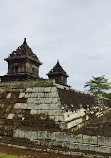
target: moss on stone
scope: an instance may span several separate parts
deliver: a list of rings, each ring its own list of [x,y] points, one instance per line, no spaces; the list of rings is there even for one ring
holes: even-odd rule
[[[8,87],[13,88],[20,88],[35,87],[42,87],[46,86],[44,87],[52,86],[55,82],[55,80],[49,79],[40,79],[35,81],[31,80],[32,81],[28,80],[30,81],[22,81],[8,82],[2,82],[0,83],[0,87],[6,88],[10,88]]]

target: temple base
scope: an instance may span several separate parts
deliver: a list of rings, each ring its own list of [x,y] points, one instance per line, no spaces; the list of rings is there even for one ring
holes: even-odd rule
[[[35,76],[28,74],[12,74],[14,75],[10,74],[6,74],[8,75],[0,76],[1,82],[5,82],[18,81],[32,80],[36,80],[40,78],[39,77],[35,77]]]

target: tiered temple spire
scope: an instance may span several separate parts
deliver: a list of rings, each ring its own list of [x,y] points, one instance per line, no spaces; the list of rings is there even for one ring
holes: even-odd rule
[[[57,64],[51,69],[47,75],[48,75],[49,79],[55,79],[56,83],[64,85],[67,85],[67,77],[69,77],[65,71],[63,69],[59,62],[59,60],[57,60]]]
[[[37,56],[36,56],[28,45],[26,41],[26,38],[24,38],[23,44],[16,49],[16,51],[14,51],[7,57],[9,58],[3,59],[8,62],[8,71],[7,75],[3,76],[1,76],[1,81],[7,81],[24,80],[28,80],[32,79],[34,80],[39,78],[39,67],[42,63],[39,60]]]

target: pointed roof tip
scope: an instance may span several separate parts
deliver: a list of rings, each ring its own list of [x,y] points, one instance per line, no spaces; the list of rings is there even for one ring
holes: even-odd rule
[[[56,74],[62,74],[67,77],[69,77],[62,67],[59,63],[59,60],[57,60],[57,64],[51,69],[47,75],[49,76],[50,75],[56,75],[54,74],[58,75]]]
[[[24,44],[28,43],[26,42],[26,38],[24,38],[24,40],[23,44]]]
[[[59,64],[59,58],[57,61],[57,64]]]

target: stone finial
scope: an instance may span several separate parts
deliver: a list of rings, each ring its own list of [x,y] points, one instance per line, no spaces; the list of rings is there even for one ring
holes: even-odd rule
[[[57,64],[59,64],[59,58],[57,61]]]
[[[25,37],[24,40],[23,44],[27,44],[26,39]]]

